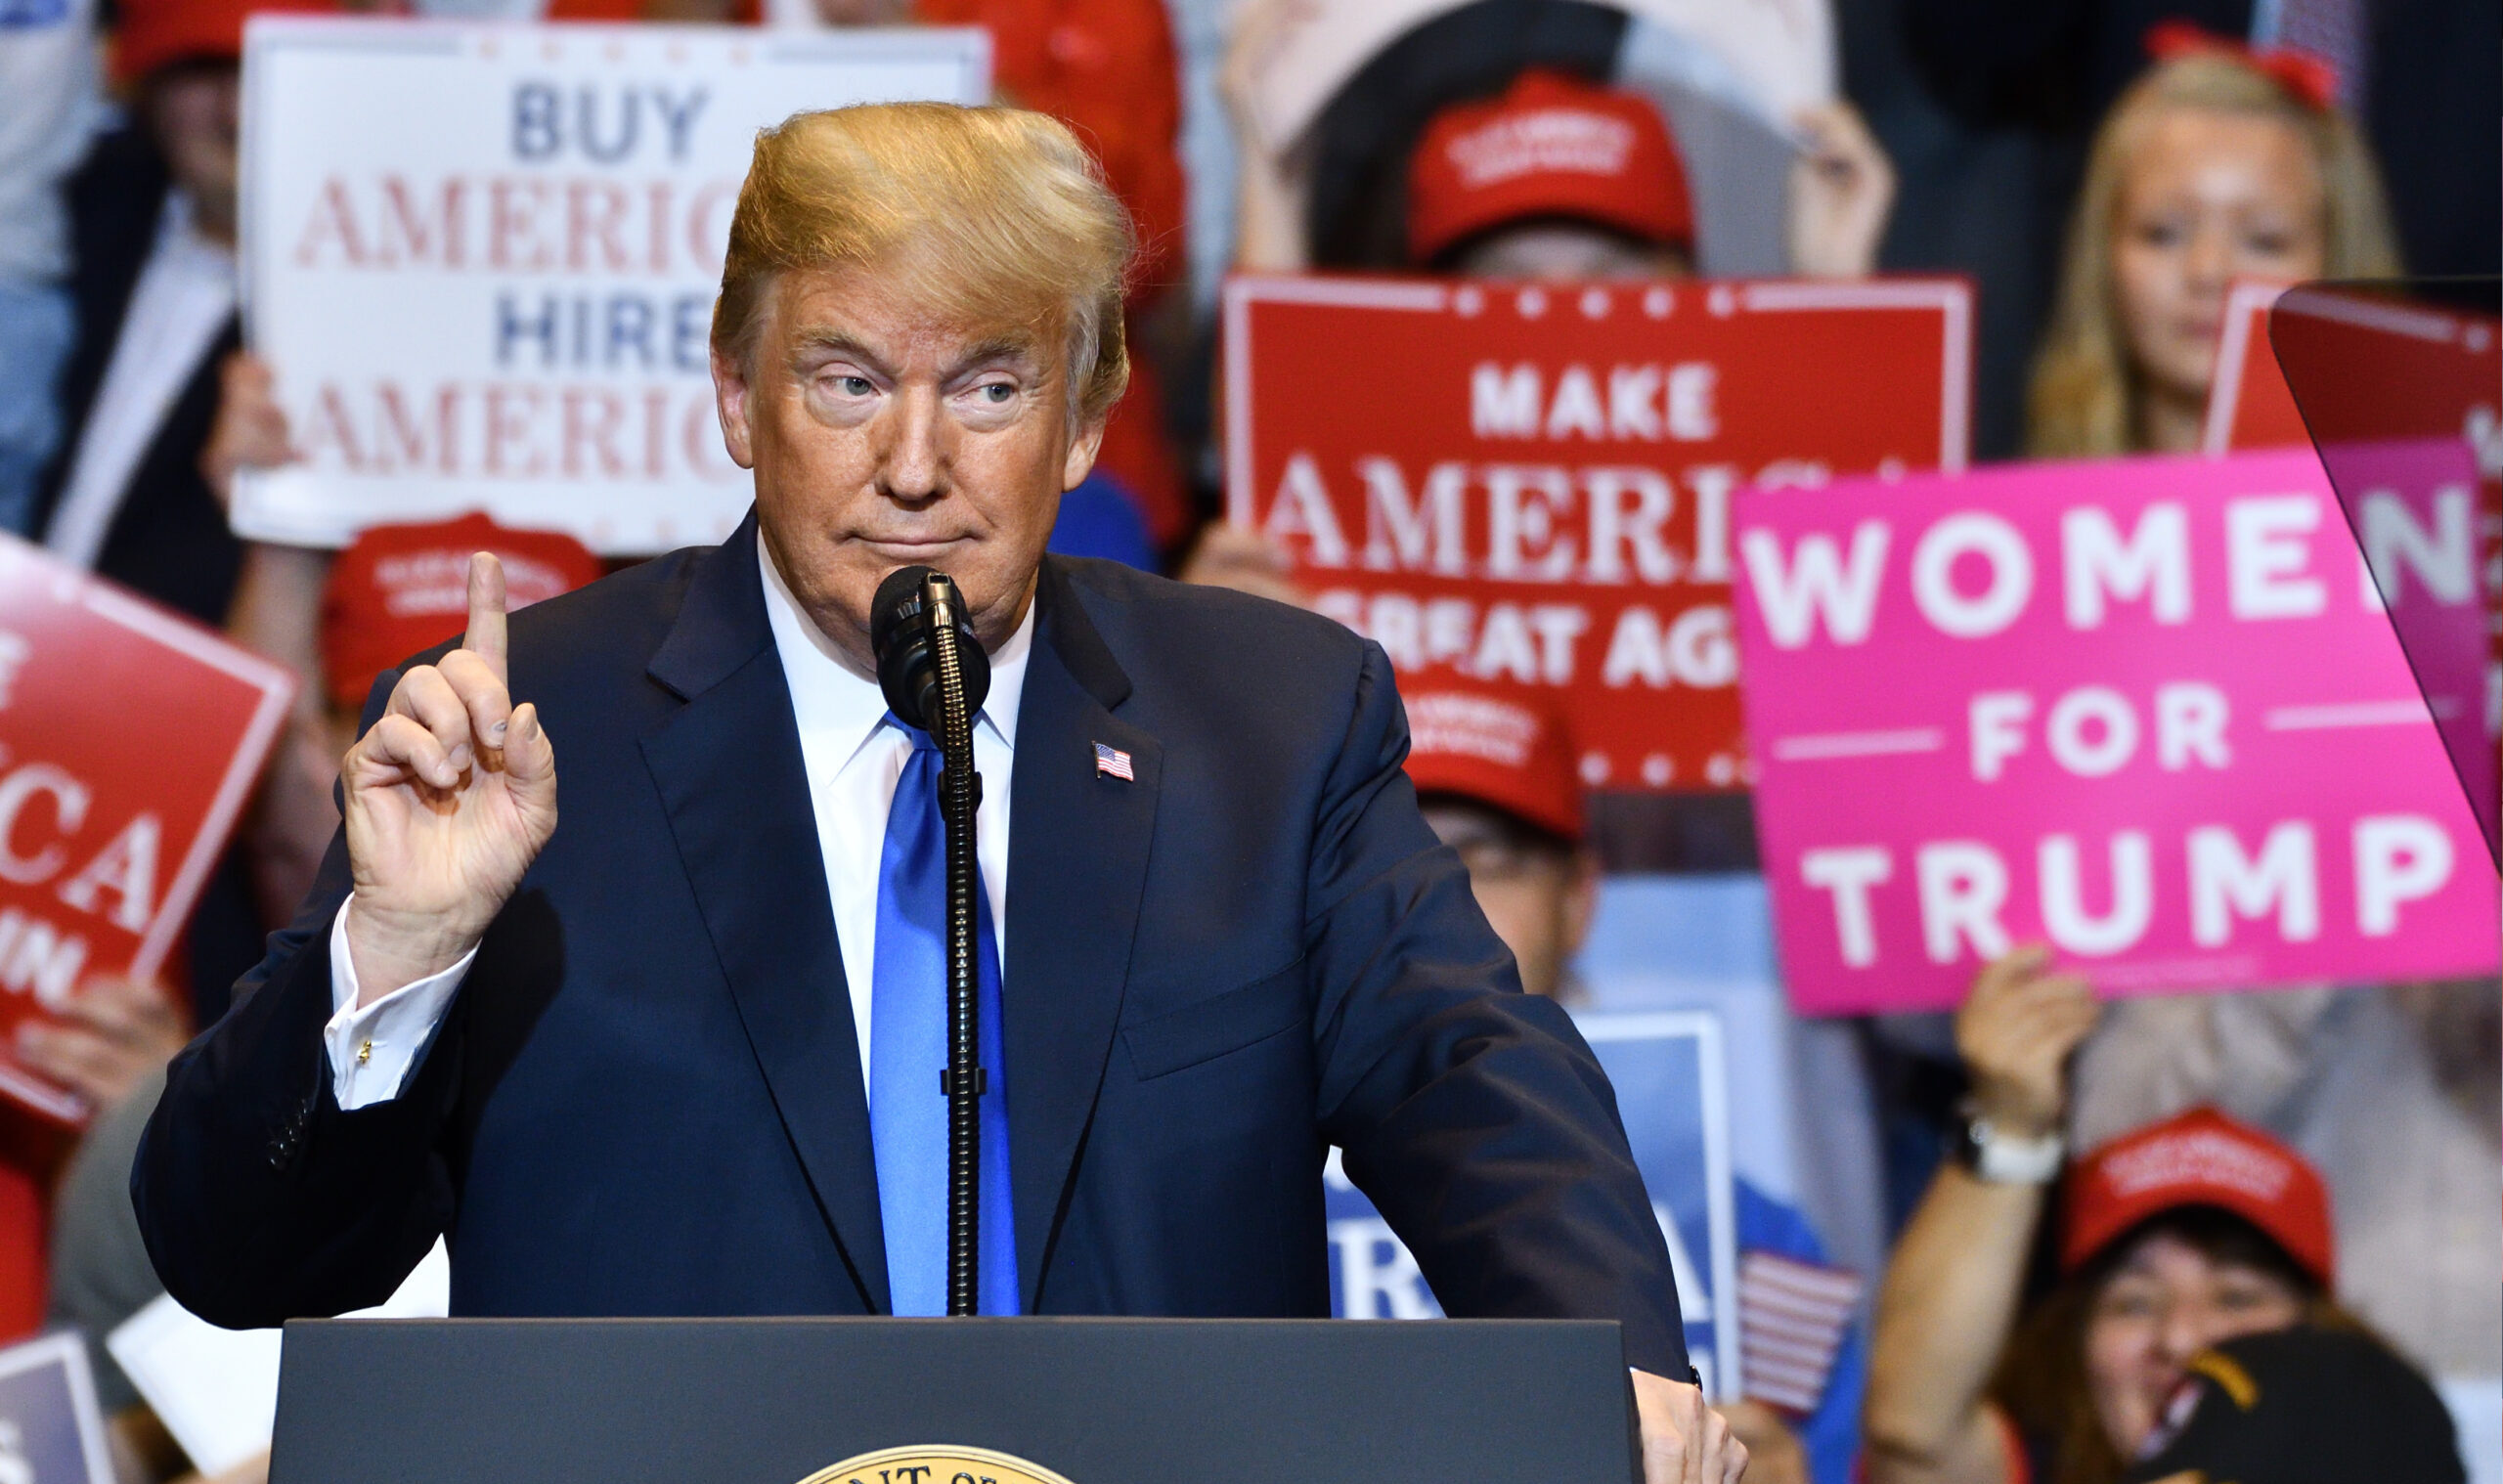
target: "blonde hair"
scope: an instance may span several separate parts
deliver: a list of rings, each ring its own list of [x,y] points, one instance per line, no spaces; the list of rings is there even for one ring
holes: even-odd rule
[[[711,336],[715,350],[746,363],[774,282],[786,270],[874,267],[906,301],[968,323],[1010,325],[1039,335],[1065,331],[1073,415],[1082,423],[1103,417],[1125,389],[1129,372],[1122,320],[1122,293],[1133,254],[1132,226],[1092,157],[1066,126],[1044,114],[1005,108],[905,102],[800,113],[761,133],[735,207]]]
[[[2400,270],[2387,201],[2369,148],[2344,113],[2300,102],[2267,74],[2229,57],[2204,54],[2180,57],[2154,65],[2121,97],[2096,133],[2068,238],[2052,320],[2033,371],[2028,408],[2028,451],[2038,457],[2086,457],[2130,453],[2135,443],[2131,417],[2139,385],[2124,337],[2111,266],[2112,240],[2124,174],[2157,115],[2170,108],[2196,108],[2279,118],[2294,126],[2305,140],[2325,192],[2325,276],[2333,279],[2393,276]]]

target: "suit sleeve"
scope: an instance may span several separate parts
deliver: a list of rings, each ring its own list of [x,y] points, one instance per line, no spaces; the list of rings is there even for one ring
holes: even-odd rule
[[[329,927],[352,887],[343,832],[334,836],[310,895],[292,924],[272,938],[268,956],[239,983],[233,1009],[175,1058],[133,1166],[130,1194],[156,1273],[175,1299],[202,1318],[233,1328],[264,1327],[374,1305],[387,1298],[445,1229],[453,1212],[453,1180],[439,1145],[457,1094],[462,1014],[457,1002],[396,1099],[346,1113],[338,1105],[322,1032],[334,1011]],[[366,720],[369,726],[398,676],[388,671],[378,679]]]
[[[1445,1311],[1456,1317],[1619,1319],[1629,1366],[1681,1380],[1690,1374],[1671,1264],[1603,1071],[1566,1014],[1552,1001],[1522,994],[1513,960],[1476,906],[1462,863],[1427,831],[1403,769],[1409,734],[1384,655],[1366,644],[1353,708],[1315,823],[1307,919],[1323,1132],[1344,1151],[1344,1166],[1410,1248]]]

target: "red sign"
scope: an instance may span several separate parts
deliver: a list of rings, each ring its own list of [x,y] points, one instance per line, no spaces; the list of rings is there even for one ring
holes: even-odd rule
[[[16,1025],[57,1007],[92,974],[154,976],[164,963],[245,801],[295,691],[291,676],[196,625],[65,565],[25,543],[0,536],[0,1092],[49,1116],[74,1122],[89,1112],[80,1099],[20,1067],[13,1053]]]
[[[2486,608],[2488,666],[2481,758],[2460,757],[2459,771],[2477,798],[2491,797],[2473,780],[2493,775],[2492,741],[2503,732],[2503,327],[2492,314],[2435,302],[2403,284],[2393,293],[2373,285],[2308,285],[2286,292],[2270,311],[2269,343],[2299,398],[2350,517],[2385,490],[2377,479],[2357,477],[2382,468],[2381,450],[2406,440],[2464,439],[2481,482],[2475,519]],[[2394,602],[2393,618],[2419,673],[2446,671],[2444,623],[2424,624],[2429,610]],[[2375,553],[2376,572],[2404,592],[2404,577],[2383,569],[2392,552]],[[2474,732],[2458,728],[2445,734],[2457,746],[2475,741]]]
[[[2213,457],[2247,450],[2309,446],[2310,440],[2289,386],[2270,348],[2267,327],[2269,309],[2290,285],[2274,281],[2237,280],[2228,291],[2203,429],[2202,451]]]
[[[2489,318],[2336,285],[2289,286],[2265,282],[2240,281],[2229,291],[2203,434],[2203,451],[2215,455],[2277,447],[2457,436],[2472,445],[2488,485],[2503,477],[2503,328]],[[2289,381],[2289,373],[2305,387],[2301,410]]]
[[[1739,487],[1816,487],[1838,475],[1961,469],[1967,455],[1972,305],[1962,281],[1614,283],[1566,285],[1303,277],[1234,279],[1225,305],[1229,517],[1285,547],[1321,609],[1380,642],[1405,679],[1441,674],[1559,691],[1580,742],[1584,780],[1603,789],[1729,790],[1747,782],[1731,609],[1731,497]]]

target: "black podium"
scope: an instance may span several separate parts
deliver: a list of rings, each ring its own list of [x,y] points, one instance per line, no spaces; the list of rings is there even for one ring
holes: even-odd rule
[[[272,1484],[797,1484],[823,1476],[823,1484],[1444,1484],[1471,1478],[1610,1484],[1633,1477],[1628,1380],[1614,1322],[1132,1321],[1128,1319],[303,1321],[285,1327]],[[1005,1454],[999,1467],[929,1463],[923,1455]],[[893,1450],[893,1456],[830,1476],[831,1465]]]

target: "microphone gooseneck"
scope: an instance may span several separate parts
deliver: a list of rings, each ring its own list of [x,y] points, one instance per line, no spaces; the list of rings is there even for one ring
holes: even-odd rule
[[[930,733],[943,759],[938,783],[945,845],[945,942],[948,1060],[939,1078],[948,1103],[947,1256],[946,1302],[949,1316],[974,1316],[979,1307],[980,1102],[988,1078],[980,1063],[978,924],[980,878],[975,837],[982,784],[974,763],[972,724],[989,687],[988,658],[972,631],[959,590],[948,577],[925,566],[909,566],[883,580],[872,602],[871,636],[882,691],[900,721]]]

